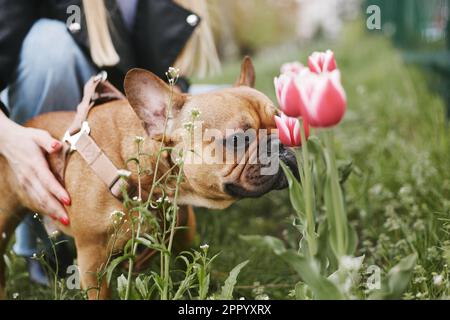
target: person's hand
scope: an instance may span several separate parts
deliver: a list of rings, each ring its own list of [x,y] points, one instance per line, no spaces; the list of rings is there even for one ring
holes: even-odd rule
[[[67,192],[60,184],[50,170],[45,156],[45,152],[50,154],[57,152],[61,149],[62,145],[58,140],[52,138],[49,133],[43,130],[21,127],[3,116],[0,120],[1,133],[0,134],[0,153],[6,158],[16,177],[20,186],[29,196],[39,213],[47,214],[54,219],[58,219],[63,225],[69,225],[69,220],[67,214],[62,204],[69,206],[71,201]]]

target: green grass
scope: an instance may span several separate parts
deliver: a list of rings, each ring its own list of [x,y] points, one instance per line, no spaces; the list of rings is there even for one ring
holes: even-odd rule
[[[348,111],[343,122],[336,130],[340,159],[352,159],[356,169],[345,186],[345,191],[350,221],[357,227],[359,238],[358,254],[366,254],[366,265],[375,264],[386,271],[409,253],[418,253],[418,263],[405,298],[449,298],[448,264],[450,257],[450,160],[450,134],[445,122],[444,107],[440,97],[429,91],[425,75],[413,66],[405,65],[399,52],[383,37],[364,33],[362,23],[355,23],[346,27],[340,41],[336,43],[321,42],[298,49],[278,49],[262,53],[254,60],[257,73],[257,87],[274,100],[273,77],[278,74],[280,65],[285,61],[298,60],[305,62],[308,54],[315,50],[330,48],[335,50],[349,101]],[[299,279],[295,272],[270,252],[254,247],[239,239],[240,235],[254,234],[275,236],[294,244],[300,239],[292,226],[293,213],[286,191],[277,191],[257,200],[242,200],[228,209],[220,211],[197,209],[199,235],[197,245],[208,242],[212,253],[221,253],[212,265],[211,292],[217,292],[233,267],[249,258],[250,262],[239,275],[234,297],[259,298],[266,294],[271,298],[285,299]],[[9,282],[9,293],[20,292],[20,299],[52,298],[51,291],[29,284],[21,261],[12,256],[14,273]],[[222,76],[203,80],[209,83],[232,83],[238,74],[239,61],[225,65]],[[433,276],[441,274],[444,278],[441,285],[433,284]],[[71,298],[80,298],[78,293]]]

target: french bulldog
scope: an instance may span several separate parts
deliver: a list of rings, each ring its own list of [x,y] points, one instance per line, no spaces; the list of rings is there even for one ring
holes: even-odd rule
[[[253,88],[255,83],[255,70],[249,57],[243,61],[240,75],[234,86],[214,92],[196,95],[176,93],[162,80],[150,72],[139,69],[130,70],[125,79],[124,86],[127,99],[106,103],[92,109],[88,118],[91,136],[103,151],[118,168],[128,168],[127,160],[136,154],[136,137],[144,137],[142,151],[150,155],[150,165],[154,167],[161,143],[173,151],[162,153],[158,171],[154,173],[158,178],[173,167],[179,155],[177,148],[186,147],[185,124],[191,120],[194,109],[203,134],[212,129],[222,135],[210,141],[203,140],[196,147],[206,151],[213,143],[227,149],[235,147],[235,133],[227,137],[226,130],[231,129],[243,132],[249,129],[273,132],[276,128],[274,117],[277,111],[269,97]],[[65,226],[56,221],[59,230],[73,237],[76,246],[81,283],[90,299],[109,299],[110,293],[105,280],[98,283],[97,272],[104,267],[111,252],[120,252],[131,236],[130,231],[111,244],[113,228],[112,212],[125,210],[122,202],[111,195],[109,190],[76,151],[69,156],[64,175],[64,184],[72,199],[72,204],[66,207],[71,225]],[[276,170],[270,174],[261,174],[262,164],[256,161],[258,150],[276,143],[276,139],[268,138],[263,147],[259,139],[246,140],[243,155],[233,161],[185,161],[183,168],[183,180],[179,189],[178,202],[179,206],[196,206],[219,209],[226,208],[239,199],[247,197],[258,197],[274,189],[287,188],[287,180],[278,163]],[[0,297],[5,298],[5,265],[3,258],[9,239],[27,211],[37,212],[37,207],[22,190],[6,160],[0,154],[0,236]],[[47,130],[53,137],[61,139],[75,116],[75,112],[54,112],[39,116],[28,122],[26,126]],[[292,152],[284,149],[276,144],[277,158],[284,162],[295,171],[296,162]],[[141,178],[142,190],[150,190],[154,174]],[[48,159],[50,167],[58,166],[58,158],[51,155]],[[137,185],[137,176],[134,172],[129,178],[129,184]],[[171,110],[166,123],[166,117],[169,101]],[[168,198],[174,197],[169,191]]]

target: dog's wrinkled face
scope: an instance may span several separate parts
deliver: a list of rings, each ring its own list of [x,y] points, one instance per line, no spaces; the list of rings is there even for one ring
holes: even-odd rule
[[[188,204],[213,208],[225,208],[238,199],[245,197],[258,197],[272,190],[285,188],[288,184],[279,164],[279,159],[295,169],[296,163],[293,153],[281,147],[276,137],[274,117],[276,111],[270,99],[260,92],[252,88],[255,81],[254,69],[250,59],[246,58],[243,63],[241,73],[234,87],[206,94],[192,96],[188,95],[173,94],[171,111],[166,131],[167,141],[173,148],[171,155],[173,163],[183,156],[185,181],[180,194],[180,204]],[[128,72],[125,82],[125,88],[129,102],[143,122],[150,137],[155,138],[160,137],[164,130],[164,120],[171,95],[169,87],[150,72],[138,69]]]

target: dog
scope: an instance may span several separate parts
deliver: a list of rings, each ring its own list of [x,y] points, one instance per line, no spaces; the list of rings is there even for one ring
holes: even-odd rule
[[[150,161],[154,167],[162,139],[165,146],[175,146],[181,143],[182,137],[177,133],[190,118],[193,108],[199,111],[199,120],[206,124],[202,129],[214,128],[222,132],[230,128],[243,130],[248,128],[275,130],[274,116],[277,112],[271,100],[262,93],[254,89],[255,71],[251,61],[248,57],[243,60],[240,76],[233,87],[214,92],[194,96],[176,93],[162,80],[150,72],[139,69],[129,70],[124,82],[125,93],[128,99],[105,103],[92,109],[88,119],[91,130],[91,136],[102,150],[118,168],[127,168],[126,161],[136,153],[135,136],[146,137],[141,149],[152,156]],[[112,224],[111,213],[118,210],[124,211],[122,202],[111,195],[109,190],[76,151],[70,155],[65,169],[64,184],[72,199],[72,205],[66,207],[70,220],[70,226],[65,226],[57,222],[59,230],[73,237],[76,245],[81,284],[90,299],[106,299],[110,297],[109,289],[104,279],[99,285],[96,273],[105,265],[110,252],[120,252],[131,236],[130,232],[116,241],[111,249]],[[258,148],[249,146],[244,161],[233,163],[185,163],[184,168],[184,179],[179,189],[178,204],[184,206],[196,206],[219,209],[226,208],[239,199],[246,197],[258,197],[274,189],[287,188],[287,180],[279,166],[272,175],[262,175],[259,170],[262,164],[249,162]],[[3,258],[8,242],[15,228],[29,209],[35,212],[37,207],[22,190],[6,160],[0,155],[0,195],[0,235],[4,235],[0,242],[0,295],[5,297],[5,265]],[[53,137],[61,139],[75,116],[75,112],[54,112],[39,116],[28,122],[26,126],[47,130]],[[160,176],[175,164],[176,157],[173,153],[163,153],[160,160],[159,172],[154,173]],[[295,171],[296,163],[293,153],[280,147],[279,158]],[[149,190],[153,179],[149,176],[141,180],[142,190]],[[51,156],[47,159],[51,168],[58,166],[57,157]],[[165,127],[168,100],[172,100],[170,117]],[[137,184],[137,177],[134,173],[129,179],[129,184]],[[200,148],[208,147],[206,142]],[[252,145],[260,143],[255,140]]]

